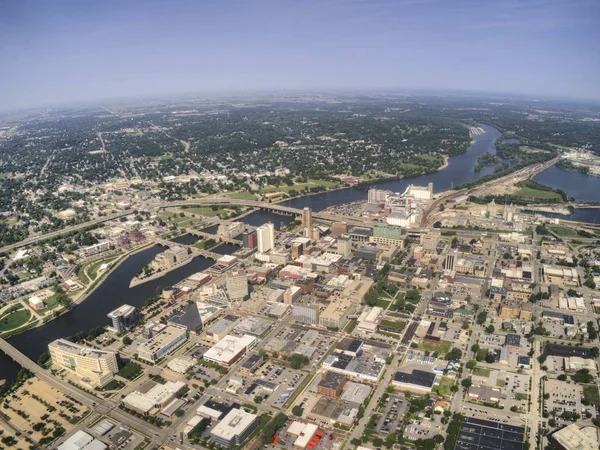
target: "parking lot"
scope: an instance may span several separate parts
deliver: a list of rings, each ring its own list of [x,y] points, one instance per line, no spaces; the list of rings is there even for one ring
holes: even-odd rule
[[[441,423],[441,416],[433,415],[430,419],[425,417],[411,420],[405,427],[404,437],[409,440],[414,441],[421,439],[428,439],[432,438],[436,435],[442,433],[444,427]]]
[[[145,437],[138,432],[121,425],[115,420],[104,417],[86,430],[88,433],[106,443],[109,444],[110,448],[116,450],[134,450],[144,443]],[[109,423],[113,428],[106,432],[104,432],[108,427]]]
[[[311,450],[336,450],[340,448],[345,438],[337,436],[335,431],[332,431],[321,428],[317,432],[320,438],[315,445],[311,445]],[[277,436],[272,443],[267,445],[266,448],[280,449],[295,450],[294,442],[298,437],[287,432],[293,420],[288,420],[284,426],[277,432]]]
[[[258,396],[262,397],[262,402],[281,404],[276,402],[285,392],[289,396],[298,386],[302,381],[306,374],[302,371],[286,367],[272,360],[268,360],[253,376],[242,376],[243,386],[240,393],[251,400]]]
[[[549,398],[544,400],[544,412],[552,415],[553,410],[556,415],[558,425],[567,425],[575,420],[564,420],[559,417],[566,412],[584,416],[587,410],[585,406],[582,405],[583,391],[582,387],[572,382],[550,379],[544,383],[544,392],[549,394]]]
[[[385,436],[397,430],[400,426],[403,416],[408,408],[408,402],[403,397],[393,396],[387,397],[387,399],[381,410],[381,415],[376,425],[376,430],[379,435]]]

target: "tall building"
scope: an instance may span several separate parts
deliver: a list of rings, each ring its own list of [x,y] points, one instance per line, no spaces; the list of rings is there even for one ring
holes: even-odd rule
[[[136,326],[139,316],[137,312],[135,307],[125,304],[113,311],[106,316],[111,320],[112,325],[112,329],[117,333],[122,333],[130,330]]]
[[[385,203],[388,197],[389,196],[393,194],[391,191],[386,190],[374,189],[370,189],[368,192],[368,203],[373,204],[380,204]]]
[[[348,233],[348,224],[344,222],[334,222],[332,225],[331,229],[331,233],[333,237],[339,237],[343,235],[344,234]]]
[[[456,252],[457,251],[451,250],[447,255],[445,259],[444,266],[445,269],[450,270],[454,270],[457,257]]]
[[[259,252],[263,253],[267,252],[273,248],[275,239],[275,229],[273,223],[269,222],[257,228],[256,232],[257,232],[258,243],[258,248]]]
[[[229,412],[210,432],[210,439],[216,443],[227,448],[232,448],[243,443],[257,426],[259,422],[257,415],[249,413],[242,409],[238,408],[232,408]]]
[[[304,207],[302,214],[302,225],[308,228],[312,227],[312,212],[310,208],[308,207]]]
[[[228,273],[226,277],[226,287],[228,296],[232,300],[240,300],[246,297],[249,293],[248,286],[248,279],[246,274],[242,272],[235,272],[233,273]]]
[[[117,354],[113,352],[102,351],[82,346],[63,339],[59,339],[50,343],[48,347],[52,362],[55,365],[69,370],[75,373],[83,383],[95,386],[103,386],[110,382],[118,371]]]
[[[301,255],[303,254],[303,244],[299,242],[296,242],[292,244],[291,253],[292,258],[297,258]]]
[[[256,248],[257,246],[257,233],[254,229],[253,231],[244,232],[242,236],[243,246],[247,248]]]
[[[318,323],[319,319],[319,305],[304,305],[294,304],[292,311],[294,321],[308,325],[314,325]]]
[[[404,247],[404,242],[407,236],[405,231],[400,227],[395,225],[381,224],[374,224],[373,230],[373,234],[369,240],[376,243],[387,245],[391,245]]]
[[[350,255],[351,251],[351,243],[350,239],[345,239],[341,238],[337,240],[337,253],[343,256],[343,257],[347,257]]]

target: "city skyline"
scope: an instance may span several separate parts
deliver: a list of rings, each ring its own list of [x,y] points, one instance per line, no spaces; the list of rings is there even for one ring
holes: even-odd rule
[[[85,4],[68,1],[49,3],[34,0],[7,5],[0,22],[1,56],[6,65],[0,76],[2,109],[7,109],[108,99],[277,90],[424,90],[488,92],[560,98],[600,99],[600,86],[595,77],[600,67],[600,52],[595,44],[600,34],[594,25],[600,15],[600,5],[584,0],[566,3],[555,0],[542,0],[482,5],[473,1],[441,2],[339,0],[330,2],[223,2],[217,4],[167,1]]]

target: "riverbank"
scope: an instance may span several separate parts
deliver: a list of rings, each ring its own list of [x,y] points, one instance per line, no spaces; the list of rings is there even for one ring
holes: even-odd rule
[[[163,277],[169,273],[178,269],[192,262],[195,257],[191,257],[182,262],[175,265],[169,268],[153,274],[147,277],[141,278],[137,277],[137,276],[132,279],[129,285],[129,288],[133,288],[135,287],[151,281],[156,280]]]

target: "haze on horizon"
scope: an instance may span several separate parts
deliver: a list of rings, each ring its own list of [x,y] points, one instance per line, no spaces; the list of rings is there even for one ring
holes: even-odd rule
[[[244,90],[403,89],[467,90],[595,100],[600,99],[600,26],[600,2],[593,0],[547,0],[483,2],[478,0],[360,0],[168,1],[146,0],[87,2],[68,0],[25,0],[17,2],[4,1],[0,18],[0,110],[98,99],[203,92],[228,92]]]

